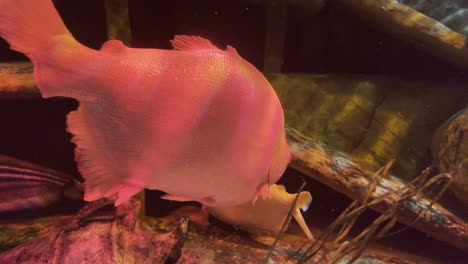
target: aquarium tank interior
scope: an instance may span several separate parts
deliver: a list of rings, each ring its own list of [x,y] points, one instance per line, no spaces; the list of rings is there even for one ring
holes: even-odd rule
[[[120,263],[203,264],[295,263],[468,264],[468,0],[240,0],[236,1],[190,0],[0,0],[0,264]]]

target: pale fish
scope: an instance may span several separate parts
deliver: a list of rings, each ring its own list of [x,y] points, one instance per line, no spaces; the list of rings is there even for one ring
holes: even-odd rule
[[[79,170],[85,180],[85,200],[91,201],[106,197],[116,197],[116,205],[121,204],[144,188],[161,190],[169,194],[164,198],[182,201],[194,200],[210,206],[225,206],[239,204],[254,200],[259,196],[268,197],[268,186],[276,182],[282,175],[290,159],[284,131],[284,115],[279,99],[270,84],[256,68],[240,56],[232,46],[223,51],[204,38],[192,36],[176,36],[171,42],[175,50],[127,48],[120,41],[112,40],[105,43],[100,50],[90,49],[77,42],[65,26],[51,0],[0,0],[0,35],[10,43],[12,49],[22,52],[34,62],[34,77],[43,97],[65,96],[77,99],[80,104],[78,110],[68,116],[67,124],[76,145],[75,155]]]
[[[287,216],[297,194],[295,193],[292,194],[288,193],[283,185],[274,184],[269,187],[271,195],[271,199],[259,200],[254,204],[248,202],[240,205],[224,207],[206,207],[208,213],[222,221],[243,229],[254,229],[266,230],[275,232],[279,232]],[[303,217],[300,211],[307,211],[312,200],[311,194],[307,190],[299,193],[298,199],[292,210],[292,216],[296,221],[309,239],[314,239],[314,238]]]

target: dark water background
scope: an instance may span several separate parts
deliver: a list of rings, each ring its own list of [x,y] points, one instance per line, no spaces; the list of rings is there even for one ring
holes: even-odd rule
[[[303,10],[290,8],[288,21],[283,72],[381,74],[414,78],[426,80],[466,79],[466,73],[451,66],[421,51],[418,46],[412,46],[390,37],[342,10],[330,6],[317,16],[310,16]],[[134,47],[147,48],[170,48],[169,41],[176,34],[198,35],[209,39],[221,48],[228,44],[234,46],[242,56],[260,69],[263,67],[265,33],[266,10],[264,6],[248,4],[248,1],[176,1],[130,0],[130,12]],[[41,99],[0,101],[0,153],[19,158],[78,176],[73,158],[73,146],[70,142],[71,136],[65,132],[65,117],[68,112],[76,108],[77,104],[73,99],[54,98],[45,100]],[[106,39],[104,4],[103,0],[55,0],[56,6],[73,35],[82,43],[90,47],[98,49]],[[316,182],[310,182],[309,186],[314,198],[310,211],[321,213],[307,216],[308,221],[317,227],[323,227],[330,222],[350,203],[349,199]],[[447,246],[441,242],[428,239],[425,234],[409,229],[395,237],[386,239],[385,244],[389,247],[403,243],[408,251],[417,252],[431,256],[436,259],[443,260],[451,255],[453,264],[461,259],[462,253]],[[10,61],[27,60],[24,56],[7,49],[8,45],[2,40],[0,44],[0,61]],[[156,204],[149,208],[151,215],[166,212]],[[369,222],[378,214],[370,212],[365,215],[365,222]],[[293,175],[298,173],[290,169],[286,174]],[[290,182],[289,186],[297,186],[298,182]]]

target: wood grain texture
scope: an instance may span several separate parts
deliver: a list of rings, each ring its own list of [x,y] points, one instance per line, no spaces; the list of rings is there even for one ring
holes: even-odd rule
[[[353,199],[359,199],[369,183],[369,179],[375,171],[369,165],[355,160],[345,153],[328,148],[326,145],[312,141],[304,136],[294,129],[286,127],[288,142],[294,158],[290,166],[300,171],[310,177],[327,185],[337,191]],[[436,204],[423,215],[418,221],[414,222],[420,212],[426,208],[430,203],[426,198],[415,197],[406,203],[398,216],[398,220],[403,223],[408,224],[436,239],[447,242],[447,243],[463,250],[468,251],[468,224],[438,204]],[[393,175],[382,179],[371,196],[372,199],[379,197],[380,195],[395,191],[405,186],[404,182]],[[376,211],[383,212],[393,206],[398,201],[400,197],[397,193],[393,193],[386,199],[372,207]]]

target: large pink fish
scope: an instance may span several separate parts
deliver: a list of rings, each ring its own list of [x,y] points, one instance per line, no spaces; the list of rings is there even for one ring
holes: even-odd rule
[[[120,41],[112,40],[105,43],[100,50],[93,50],[78,43],[66,28],[50,0],[0,0],[0,35],[10,43],[12,49],[25,53],[33,61],[35,81],[44,97],[62,96],[75,98],[80,102],[79,108],[68,116],[67,124],[76,145],[76,159],[79,170],[85,179],[85,200],[90,201],[115,195],[117,205],[145,188],[162,190],[168,194],[165,198],[175,200],[194,200],[210,206],[227,206],[254,200],[259,196],[268,196],[268,187],[280,178],[290,160],[290,153],[285,140],[283,111],[277,95],[263,75],[252,65],[241,57],[232,46],[223,51],[204,38],[192,36],[176,36],[171,42],[175,50],[127,48]]]

